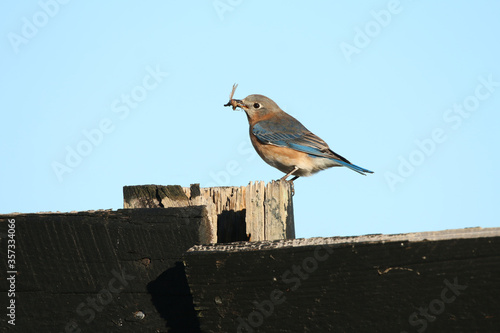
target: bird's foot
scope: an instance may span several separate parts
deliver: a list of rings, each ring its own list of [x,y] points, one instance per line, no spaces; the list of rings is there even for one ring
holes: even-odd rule
[[[294,176],[292,179],[288,180],[285,178],[289,176],[287,175],[283,177],[275,181],[278,181],[276,182],[284,181],[290,184],[292,196],[294,196],[295,192],[294,187],[294,180],[295,180],[300,177],[298,176]]]
[[[287,178],[295,173],[295,172],[300,169],[296,166],[294,166],[294,169],[278,180],[276,181],[285,181],[289,182],[291,186],[292,196],[295,194],[294,188],[294,184],[293,181],[300,177],[298,176],[294,176],[291,180],[287,180]]]

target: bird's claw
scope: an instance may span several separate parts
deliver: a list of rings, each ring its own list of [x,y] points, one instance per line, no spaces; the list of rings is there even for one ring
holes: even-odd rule
[[[294,182],[292,182],[296,179],[295,177],[290,180],[287,180],[286,178],[287,176],[281,178],[276,180],[276,182],[279,182],[284,181],[289,184],[290,184],[290,186],[292,195],[293,197],[295,193],[294,186]]]

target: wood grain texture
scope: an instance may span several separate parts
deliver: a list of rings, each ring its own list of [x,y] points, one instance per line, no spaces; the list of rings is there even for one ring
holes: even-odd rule
[[[295,235],[293,212],[292,184],[284,181],[273,181],[266,184],[261,181],[251,182],[246,186],[200,188],[198,184],[194,184],[189,187],[181,187],[177,185],[162,186],[158,185],[124,186],[124,208],[178,207],[196,205],[202,205],[206,206],[213,236],[210,243],[224,243],[247,240],[251,241],[285,239],[293,239]]]
[[[373,235],[358,237],[343,237],[288,240],[282,241],[245,242],[194,247],[185,254],[186,272],[203,332],[216,332],[496,332],[500,326],[500,228],[487,229],[468,229],[400,235]]]
[[[15,327],[7,325],[5,313],[0,318],[0,331],[11,327],[13,332],[79,332],[137,332],[182,332],[197,331],[198,323],[195,314],[181,259],[182,254],[193,245],[207,243],[211,238],[206,209],[202,206],[161,209],[132,209],[113,211],[95,211],[72,213],[53,213],[0,215],[0,233],[5,234],[8,220],[14,218],[16,222],[16,259],[17,263],[16,290],[17,317]],[[1,238],[0,256],[6,259],[6,239]],[[0,289],[3,295],[8,289],[6,278],[0,280]],[[0,270],[7,271],[6,260],[0,260]],[[134,316],[139,311],[145,314],[144,319],[140,320]],[[74,329],[66,328],[73,323],[78,326]]]

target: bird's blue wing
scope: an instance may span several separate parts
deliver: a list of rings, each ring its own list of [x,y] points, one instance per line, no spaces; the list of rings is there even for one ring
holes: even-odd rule
[[[312,133],[299,122],[290,116],[291,119],[283,118],[279,119],[265,120],[257,123],[252,127],[252,132],[260,142],[277,146],[289,148],[306,153],[313,156],[329,158],[335,158],[349,163],[347,160],[331,151],[328,146],[323,140]]]
[[[343,157],[333,152],[323,140],[311,132],[293,117],[287,115],[287,118],[276,118],[269,120],[260,121],[253,126],[252,132],[259,141],[265,144],[269,144],[277,146],[289,148],[306,153],[314,157],[321,157],[335,160],[339,164],[347,167],[352,170],[364,175],[373,172],[353,164]]]

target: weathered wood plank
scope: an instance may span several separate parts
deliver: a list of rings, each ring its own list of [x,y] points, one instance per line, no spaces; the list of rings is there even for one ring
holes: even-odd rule
[[[123,190],[124,194],[124,208],[155,208],[182,207],[189,206],[189,201],[181,187],[177,185],[160,186],[154,185],[142,185],[140,186],[124,186]]]
[[[15,332],[80,332],[126,332],[132,332],[199,331],[183,266],[178,264],[184,251],[196,244],[208,243],[212,237],[206,210],[203,206],[161,209],[142,209],[69,213],[52,213],[0,215],[0,233],[5,234],[8,219],[14,218],[16,222],[16,260],[17,264],[16,287],[16,304],[17,311]],[[1,238],[0,258],[7,258],[5,238]],[[0,291],[4,294],[8,289],[7,279],[1,278]],[[6,323],[7,318],[4,313],[0,318],[0,328],[12,327]],[[6,260],[0,260],[0,270],[7,272]]]
[[[494,332],[500,327],[500,232],[500,228],[482,229],[481,228],[399,235],[372,235],[357,237],[342,237],[235,243],[193,247],[185,256],[186,271],[196,307],[201,319],[201,329],[208,332],[410,332]]]
[[[263,182],[250,182],[246,189],[247,194],[246,197],[246,214],[248,218],[247,227],[247,233],[251,236],[251,240],[255,241],[266,240],[265,227],[265,223],[264,223],[266,216],[265,217],[264,203],[265,197],[264,190],[264,186]]]
[[[265,236],[262,240],[272,240],[291,239],[295,238],[295,233],[293,215],[293,202],[288,198],[291,198],[293,189],[288,183],[282,181],[278,182],[274,181],[265,185],[264,213],[266,217],[265,232]],[[285,220],[285,223],[280,222]]]
[[[261,182],[250,182],[248,186],[234,187],[223,187],[201,188],[196,184],[183,188],[177,185],[162,186],[158,185],[124,186],[124,208],[176,207],[194,205],[202,205],[206,206],[213,236],[211,243],[220,243],[247,240],[255,241],[262,240],[291,239],[295,237],[292,195],[293,188],[291,183],[283,181],[273,181],[267,184]]]

